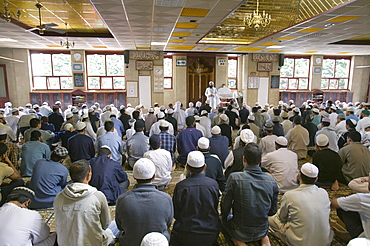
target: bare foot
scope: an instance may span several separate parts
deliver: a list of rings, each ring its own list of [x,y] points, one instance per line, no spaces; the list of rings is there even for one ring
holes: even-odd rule
[[[235,246],[246,246],[246,243],[239,241],[233,238],[231,238],[231,239]]]
[[[341,231],[334,227],[332,227],[332,231],[333,230],[336,237],[337,237],[343,241],[347,243],[352,239],[350,235],[347,231]]]
[[[261,241],[261,246],[271,246],[270,241],[268,236],[266,235]]]
[[[332,184],[331,189],[331,190],[335,191],[339,190],[339,184],[337,180]]]

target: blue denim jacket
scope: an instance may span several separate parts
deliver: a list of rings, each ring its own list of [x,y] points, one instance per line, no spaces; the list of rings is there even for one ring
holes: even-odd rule
[[[275,179],[263,172],[259,166],[247,166],[243,172],[235,172],[230,175],[227,181],[225,192],[223,194],[221,204],[221,211],[223,222],[229,223],[232,228],[249,233],[257,233],[268,230],[268,216],[272,216],[277,212],[278,204],[278,187]],[[227,217],[232,209],[232,219],[227,222]]]

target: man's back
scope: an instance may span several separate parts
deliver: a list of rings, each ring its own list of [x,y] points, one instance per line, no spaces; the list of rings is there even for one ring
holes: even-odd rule
[[[336,133],[334,129],[335,128],[327,127],[323,127],[322,129],[316,132],[316,136],[323,134],[327,136],[329,140],[329,148],[334,151],[337,152],[338,152],[339,149],[337,144],[338,138]]]
[[[170,134],[166,131],[162,131],[158,134],[161,141],[161,145],[160,148],[169,151],[171,155],[172,161],[175,162],[174,152],[176,151],[176,140],[175,136],[174,136]]]
[[[231,173],[227,181],[226,188],[221,203],[221,211],[223,219],[227,219],[228,212],[232,209],[233,217],[230,223],[235,225],[236,228],[238,228],[246,233],[258,233],[268,231],[268,216],[274,215],[277,211],[278,191],[278,187],[274,178],[262,172],[260,167],[256,166],[247,166],[243,172],[239,172]]]
[[[215,154],[220,158],[222,165],[224,165],[224,162],[229,153],[228,148],[229,142],[226,136],[218,135],[213,135],[211,136],[213,137],[209,138],[210,142],[210,153]]]
[[[115,219],[119,230],[126,232],[119,237],[121,245],[130,246],[138,246],[143,238],[147,233],[155,231],[162,233],[169,237],[167,231],[172,222],[173,216],[173,206],[171,198],[168,194],[157,190],[153,184],[144,183],[146,184],[136,184],[134,189],[121,195],[117,201]]]
[[[276,181],[278,185],[280,193],[284,193],[287,191],[298,187],[297,176],[299,172],[298,167],[298,161],[297,154],[291,151],[286,148],[281,148],[273,152],[267,154],[262,158],[261,167],[269,167],[269,171]]]
[[[54,208],[58,241],[58,245],[107,245],[108,238],[105,234],[105,229],[108,228],[110,221],[110,215],[108,205],[104,194],[93,187],[89,185],[81,183],[73,183],[65,187],[63,191],[58,194],[54,202]]]
[[[288,141],[288,148],[296,153],[297,153],[299,159],[304,158],[307,156],[307,146],[309,143],[309,134],[307,130],[300,125],[296,125],[293,129],[289,130],[288,134],[286,134],[286,137]]]
[[[118,135],[113,132],[106,132],[106,133],[98,138],[97,145],[97,149],[99,149],[104,145],[106,145],[110,147],[112,156],[110,157],[114,160],[120,163],[120,165],[122,161],[123,143],[121,139]]]
[[[76,134],[68,139],[67,146],[68,151],[72,162],[83,159],[89,160],[94,157],[95,153],[95,151],[93,141],[90,137],[84,134]]]
[[[202,133],[198,130],[194,128],[190,127],[189,127],[184,130],[183,130],[178,134],[177,141],[179,156],[178,158],[186,160],[187,156],[187,154],[191,151],[197,150],[196,149],[198,139],[202,137]]]
[[[173,164],[170,152],[164,149],[157,149],[153,150],[150,150],[146,152],[145,152],[143,157],[146,158],[150,159],[154,164],[156,168],[155,172],[156,176],[152,182],[154,184],[159,186],[166,185],[171,181],[172,177],[171,178],[172,164]]]
[[[32,174],[33,168],[37,160],[39,160],[45,158],[47,159],[50,158],[50,150],[49,146],[45,144],[38,141],[30,141],[24,144],[23,143],[21,155],[22,159],[21,164],[21,174],[23,177],[26,176],[32,176]]]
[[[62,191],[67,184],[68,171],[66,167],[62,164],[51,160],[42,159],[37,161],[33,169],[32,179],[29,184],[29,188],[30,188],[35,192],[35,196],[32,202],[30,207],[34,209],[49,208],[53,206],[53,202],[57,194]]]
[[[325,190],[314,185],[309,185],[303,184],[296,189],[286,192],[282,199],[279,212],[273,217],[269,219],[271,225],[274,226],[274,217],[279,218],[282,224],[287,224],[284,226],[288,229],[284,233],[290,246],[304,246],[321,245],[325,246],[330,245],[332,237],[332,233],[330,229],[329,219],[330,213],[330,202],[328,194]]]
[[[106,197],[107,201],[114,203],[117,199],[119,195],[126,191],[118,184],[127,180],[127,175],[124,171],[121,166],[118,162],[111,159],[106,155],[100,155],[93,158],[89,161],[92,171],[92,178],[89,183],[91,185],[95,187],[100,191],[103,192]]]
[[[145,152],[149,150],[149,138],[142,133],[144,132],[136,132],[131,138],[127,140],[126,144],[128,157],[128,162],[131,167],[133,167],[135,163],[138,159],[142,158]]]

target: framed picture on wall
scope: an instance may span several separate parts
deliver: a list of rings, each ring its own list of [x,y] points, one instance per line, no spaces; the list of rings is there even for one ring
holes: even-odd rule
[[[177,61],[176,59],[176,66],[186,66],[186,60],[182,59],[178,59]]]
[[[257,71],[262,72],[268,72],[272,71],[272,63],[270,62],[258,62],[257,65]]]
[[[126,87],[127,93],[127,97],[137,97],[138,93],[137,92],[137,82],[127,82],[127,89]]]
[[[271,75],[271,88],[279,88],[279,85],[280,75]]]

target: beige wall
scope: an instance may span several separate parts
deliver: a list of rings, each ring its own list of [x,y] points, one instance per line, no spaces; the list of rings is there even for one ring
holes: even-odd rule
[[[0,48],[0,56],[14,59],[24,61],[24,63],[16,62],[0,59],[0,64],[6,64],[6,70],[8,86],[9,98],[14,106],[25,106],[25,104],[29,102],[29,93],[31,89],[31,83],[29,67],[29,53],[27,49]]]
[[[370,65],[370,56],[354,56],[352,60],[352,66],[353,68],[350,76],[351,76],[350,90],[354,92],[353,101],[355,102],[357,101],[362,102],[367,100],[369,102],[370,98],[367,98],[368,89],[369,85],[370,73],[370,68],[356,68],[356,66],[366,65]]]

